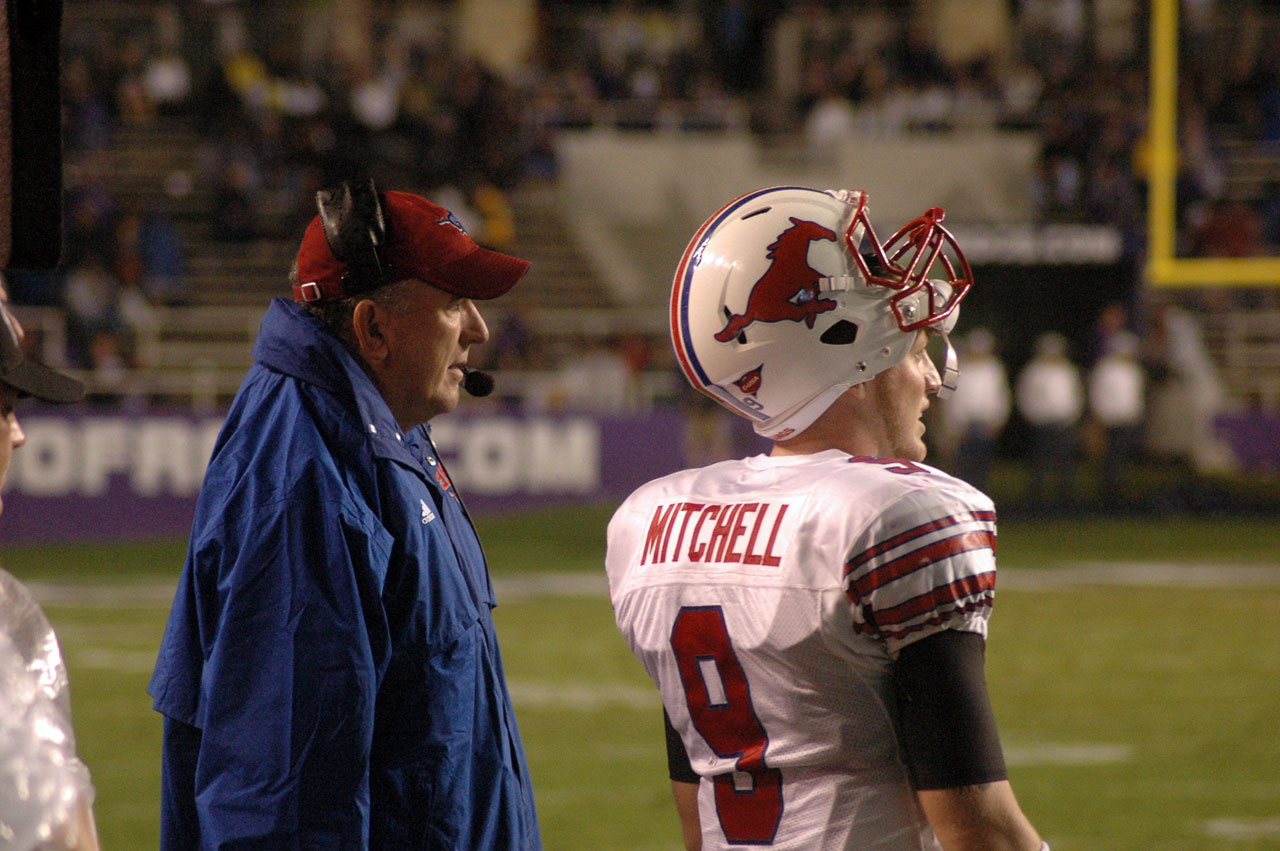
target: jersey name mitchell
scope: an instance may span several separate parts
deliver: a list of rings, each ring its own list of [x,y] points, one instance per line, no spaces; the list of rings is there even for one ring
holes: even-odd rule
[[[733,563],[778,567],[782,562],[775,549],[781,524],[790,506],[786,503],[757,502],[731,503],[672,502],[655,507],[641,555],[641,564],[673,561]]]

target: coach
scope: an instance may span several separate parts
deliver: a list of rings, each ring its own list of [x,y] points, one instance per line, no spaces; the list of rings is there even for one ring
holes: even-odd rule
[[[414,194],[377,191],[370,180],[318,194],[320,213],[305,231],[292,276],[294,301],[273,300],[254,347],[254,359],[213,451],[197,506],[190,548],[149,691],[164,719],[161,847],[166,851],[230,849],[540,849],[532,789],[490,615],[495,599],[476,531],[431,442],[425,422],[456,407],[462,386],[481,396],[492,382],[467,366],[470,347],[489,338],[475,301],[505,294],[527,271],[528,262],[477,247],[450,212]]]

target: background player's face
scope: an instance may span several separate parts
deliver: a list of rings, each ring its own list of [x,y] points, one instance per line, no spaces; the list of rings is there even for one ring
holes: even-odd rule
[[[872,417],[871,427],[879,444],[879,455],[916,461],[923,460],[927,450],[923,439],[925,428],[922,417],[930,402],[930,397],[937,393],[941,383],[939,374],[927,351],[928,334],[920,330],[908,355],[897,365],[881,373],[869,382]]]
[[[380,377],[379,387],[401,427],[406,429],[425,422],[437,415],[453,410],[459,402],[461,384],[464,374],[460,367],[467,363],[471,345],[486,342],[490,333],[476,306],[470,299],[460,298],[424,282],[415,281],[408,291],[402,308],[391,313],[388,320],[389,357]]]
[[[13,450],[25,443],[25,436],[15,414],[15,407],[17,399],[17,392],[6,384],[0,384],[0,484],[2,486],[11,461]],[[0,499],[0,512],[3,508],[3,503]]]

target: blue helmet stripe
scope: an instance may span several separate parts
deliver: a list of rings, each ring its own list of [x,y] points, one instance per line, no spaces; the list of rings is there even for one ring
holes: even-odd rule
[[[710,380],[700,363],[689,330],[688,312],[689,304],[688,297],[694,270],[697,264],[692,259],[700,254],[707,242],[722,223],[747,204],[764,194],[786,189],[816,191],[805,187],[783,185],[764,188],[743,196],[727,205],[705,230],[702,240],[689,253],[690,262],[686,263],[681,281],[679,282],[680,294],[678,301],[679,329],[684,351],[689,365],[693,370],[704,391],[714,395],[745,415],[758,420],[768,419],[767,414],[745,405],[731,393]]]

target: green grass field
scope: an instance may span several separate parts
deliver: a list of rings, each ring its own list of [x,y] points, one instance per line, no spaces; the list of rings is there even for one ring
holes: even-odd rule
[[[1026,811],[1056,851],[1240,851],[1280,848],[1280,525],[1274,521],[1209,518],[1163,522],[1106,520],[1006,521],[1000,528],[1001,579],[988,650],[988,673],[1015,788]],[[545,846],[551,851],[678,849],[678,831],[667,788],[658,697],[614,629],[601,572],[605,510],[583,509],[478,521],[499,587],[498,625],[537,793]],[[71,671],[73,701],[81,754],[94,773],[103,846],[108,851],[156,848],[160,724],[144,691],[185,547],[181,541],[113,547],[12,548],[3,554],[4,566],[34,586],[62,638]]]

